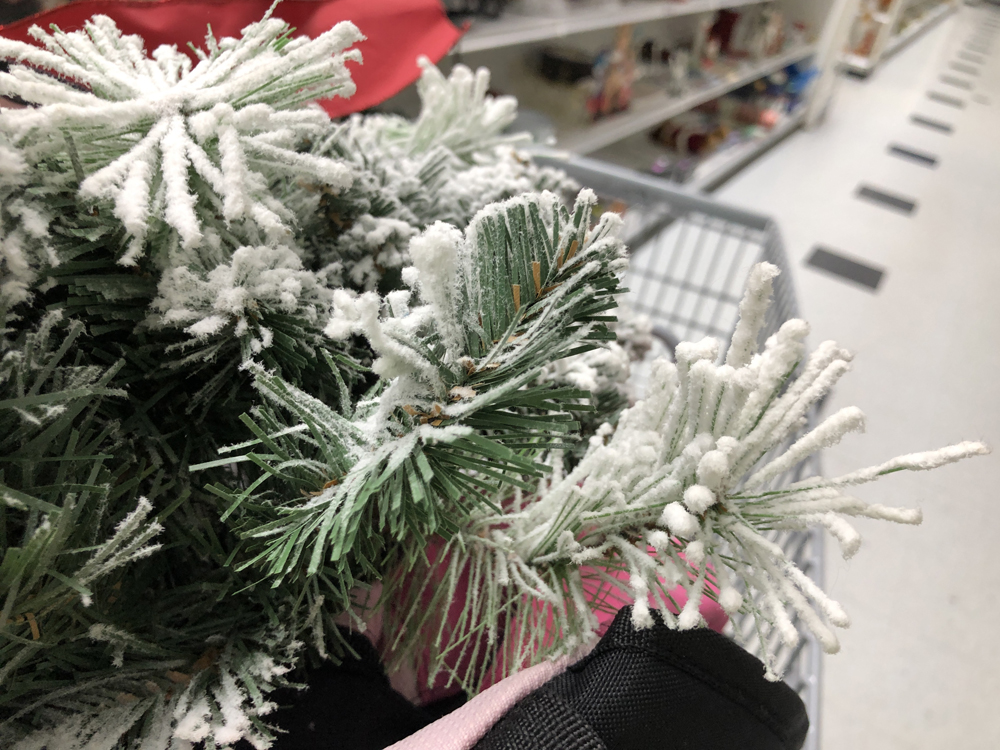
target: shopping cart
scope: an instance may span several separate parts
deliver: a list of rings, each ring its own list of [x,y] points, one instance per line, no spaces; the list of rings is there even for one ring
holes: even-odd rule
[[[655,333],[671,352],[678,341],[714,336],[724,343],[720,357],[724,357],[737,321],[738,307],[750,268],[757,262],[768,261],[783,271],[774,281],[774,299],[761,334],[761,343],[798,312],[789,265],[776,223],[770,218],[680,190],[658,179],[607,163],[563,152],[546,151],[535,154],[536,163],[560,168],[582,185],[594,189],[602,198],[625,202],[625,239],[631,249],[630,267],[626,280],[628,305],[652,318]],[[810,632],[799,626],[802,637],[797,648],[784,647],[775,631],[762,634],[788,684],[797,690],[806,705],[811,723],[804,750],[819,750],[822,649]],[[823,536],[820,530],[775,533],[773,537],[811,579],[822,585],[823,567]],[[759,653],[761,640],[751,615],[733,617],[726,632],[751,653]],[[817,454],[774,482],[776,487],[819,472],[819,459]],[[810,415],[807,430],[816,423],[818,408]]]

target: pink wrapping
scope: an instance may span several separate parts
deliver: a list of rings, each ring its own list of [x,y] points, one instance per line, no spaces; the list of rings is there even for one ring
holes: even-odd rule
[[[392,745],[388,750],[469,750],[517,702],[565,670],[574,659],[565,657],[556,661],[547,661],[519,672],[487,689],[459,708],[409,737]]]

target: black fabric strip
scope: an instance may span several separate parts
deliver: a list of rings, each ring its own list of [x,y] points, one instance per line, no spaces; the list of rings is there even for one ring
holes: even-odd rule
[[[475,746],[475,750],[608,750],[607,746],[595,730],[571,704],[551,691],[542,689],[535,692],[515,705]]]
[[[808,730],[808,718],[800,698],[787,684],[766,681],[762,663],[725,637],[706,629],[680,632],[667,627],[655,612],[653,627],[637,631],[631,624],[631,606],[621,609],[604,638],[590,655],[524,699],[476,745],[476,750],[576,750],[591,738],[579,725],[580,720],[593,729],[607,750],[799,750]],[[572,740],[553,739],[550,727],[563,727]]]

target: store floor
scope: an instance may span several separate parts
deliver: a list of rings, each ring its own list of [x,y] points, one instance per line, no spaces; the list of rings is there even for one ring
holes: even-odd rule
[[[833,475],[896,456],[966,439],[982,439],[994,446],[996,454],[925,474],[892,475],[862,494],[885,504],[922,507],[925,521],[917,528],[870,522],[859,524],[866,541],[857,556],[845,563],[830,543],[825,586],[851,613],[855,625],[843,634],[841,654],[825,658],[821,738],[824,750],[957,748],[991,750],[1000,747],[1000,426],[1000,40],[986,24],[1000,23],[1000,11],[964,7],[886,62],[868,80],[842,79],[827,120],[814,131],[797,133],[715,193],[718,198],[776,216],[790,253],[803,314],[813,325],[812,344],[831,337],[856,353],[854,369],[837,388],[828,409],[856,404],[868,415],[868,432],[825,452],[825,470]],[[877,291],[813,269],[804,262],[817,244],[886,271]],[[862,183],[915,201],[911,215],[854,197]],[[936,168],[889,154],[890,143],[936,156]],[[911,122],[914,113],[952,125],[951,135]],[[993,51],[973,65],[967,45],[988,41]],[[962,108],[928,98],[928,90],[961,100]],[[942,75],[973,82],[971,92],[941,80]]]

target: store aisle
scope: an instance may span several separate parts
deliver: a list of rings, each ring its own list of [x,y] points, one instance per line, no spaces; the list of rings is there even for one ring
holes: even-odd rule
[[[825,659],[822,746],[828,750],[955,748],[991,750],[1000,746],[1000,637],[1000,313],[1000,9],[964,7],[883,65],[869,80],[843,79],[826,122],[814,131],[796,134],[716,193],[719,198],[775,215],[786,239],[804,315],[813,325],[812,344],[831,337],[857,353],[854,369],[838,387],[828,409],[856,403],[868,415],[868,434],[851,438],[825,454],[825,471],[833,475],[895,456],[965,439],[982,439],[994,446],[996,454],[930,473],[889,477],[863,494],[886,504],[922,507],[925,524],[915,528],[871,522],[859,525],[866,541],[854,559],[845,563],[830,544],[826,587],[852,614],[855,625],[843,634],[841,654]],[[812,268],[804,263],[817,244],[885,272],[876,290]],[[911,214],[855,197],[861,184],[908,199],[917,205]],[[936,165],[888,153],[892,143],[937,159]],[[911,121],[912,114],[951,126],[951,134]]]

